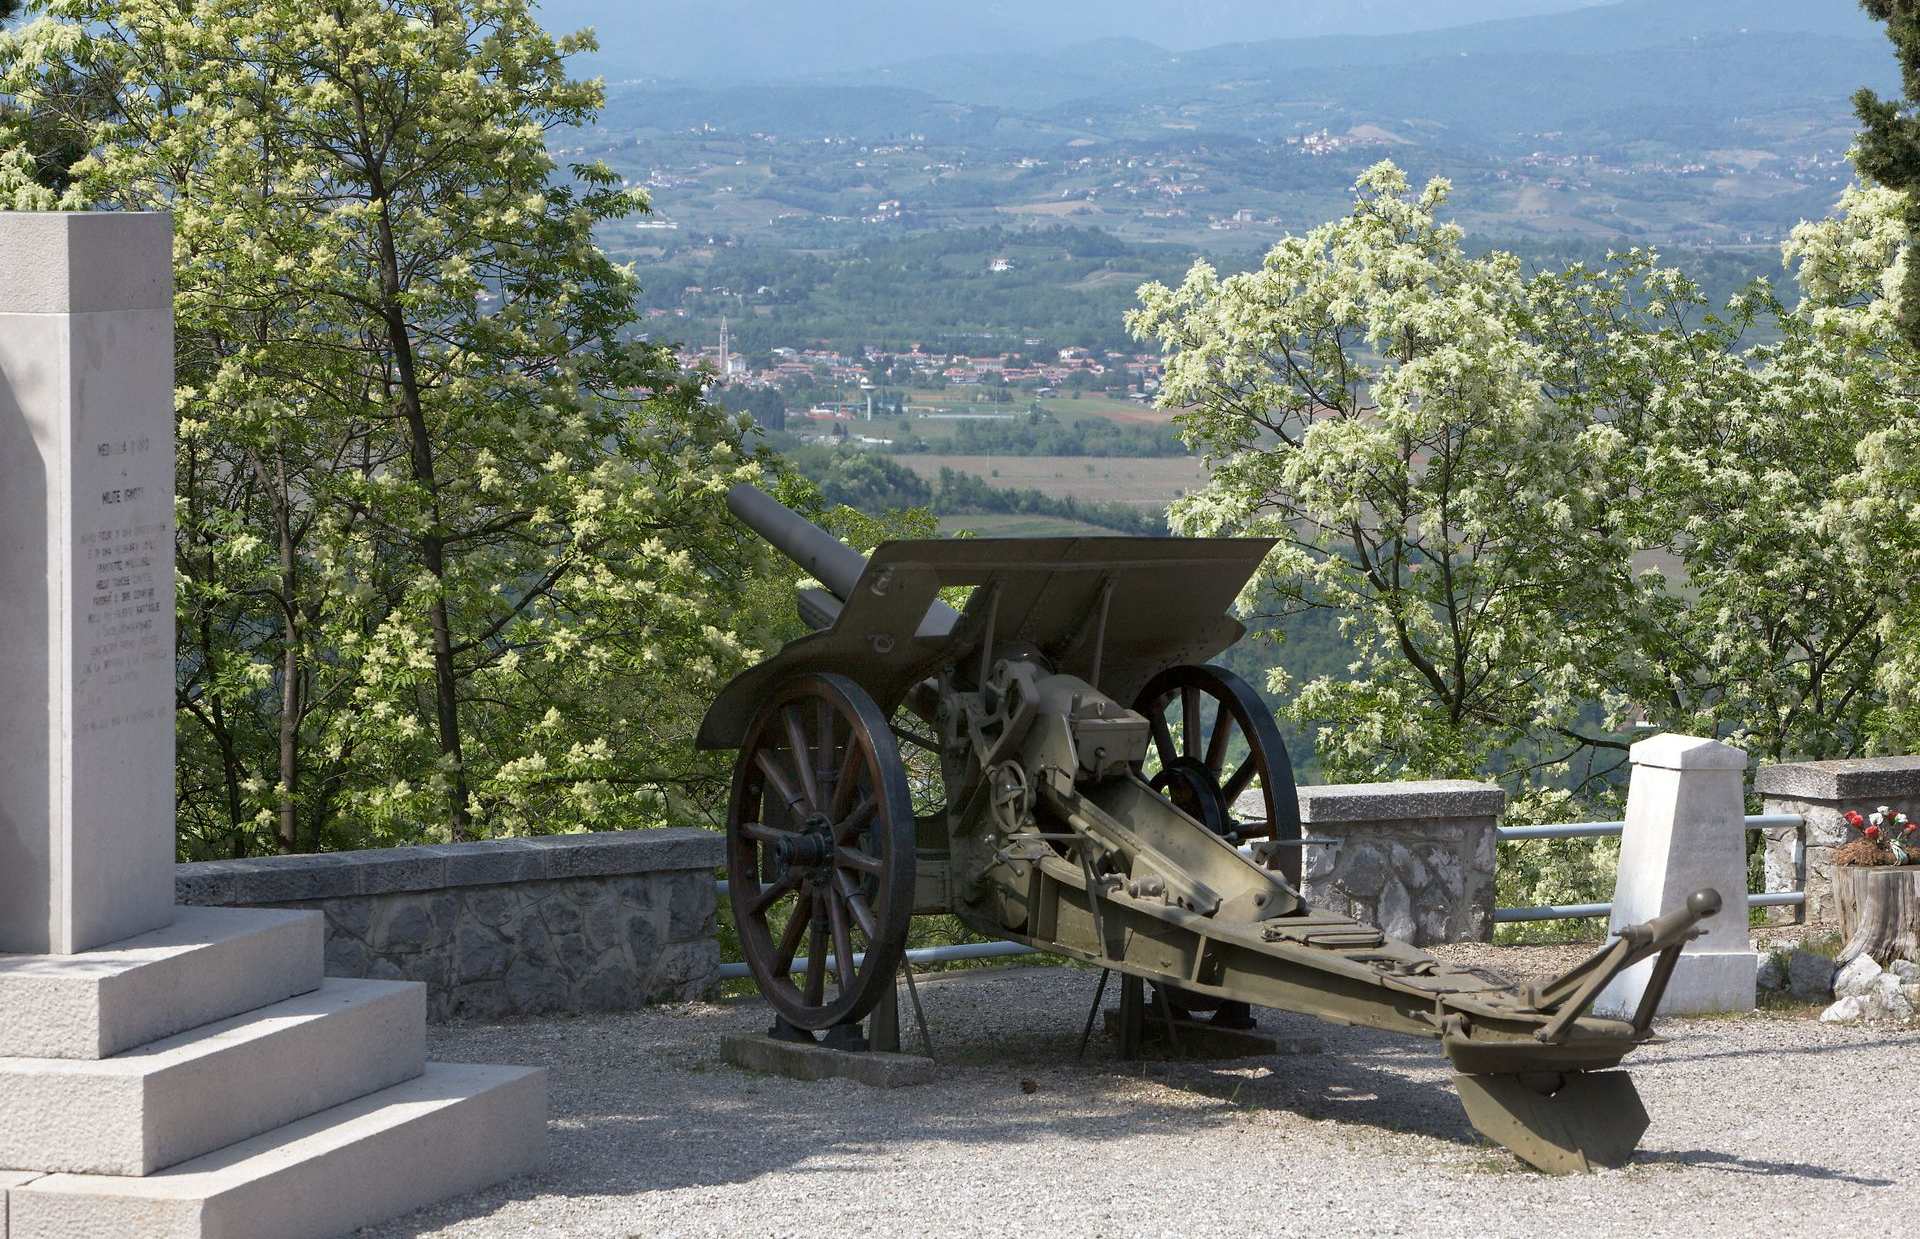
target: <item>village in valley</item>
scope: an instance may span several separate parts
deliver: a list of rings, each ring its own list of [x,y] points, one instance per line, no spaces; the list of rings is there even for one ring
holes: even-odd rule
[[[896,426],[917,422],[1012,421],[1034,416],[1052,416],[1043,409],[1096,391],[1109,397],[1097,402],[1102,412],[1111,412],[1117,398],[1145,413],[1160,386],[1161,358],[1155,353],[1105,355],[1083,347],[1061,347],[1050,357],[1019,353],[971,354],[930,352],[917,343],[901,353],[868,346],[855,355],[814,347],[775,346],[767,352],[768,364],[757,368],[734,351],[723,319],[721,340],[712,346],[677,351],[685,368],[711,375],[712,389],[721,400],[764,392],[783,397],[783,413],[755,415],[766,429],[869,446],[892,446],[894,438],[861,423],[888,422]],[[1146,414],[1141,420],[1165,424],[1171,417]],[[785,404],[787,397],[806,397],[800,404]],[[1028,342],[1037,353],[1040,340]]]

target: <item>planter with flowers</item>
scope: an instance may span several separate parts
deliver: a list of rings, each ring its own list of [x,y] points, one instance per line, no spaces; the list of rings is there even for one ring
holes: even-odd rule
[[[1844,813],[1849,838],[1833,853],[1833,888],[1842,936],[1847,940],[1840,957],[1846,960],[1865,953],[1884,966],[1898,958],[1920,962],[1920,822],[1882,805],[1868,814],[1856,809]]]

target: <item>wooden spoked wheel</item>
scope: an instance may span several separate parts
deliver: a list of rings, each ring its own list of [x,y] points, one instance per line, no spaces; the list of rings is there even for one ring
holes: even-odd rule
[[[1297,797],[1290,760],[1269,708],[1244,680],[1221,666],[1188,664],[1169,667],[1152,678],[1137,697],[1134,709],[1148,718],[1152,728],[1154,766],[1148,783],[1184,812],[1235,844],[1254,837],[1280,841],[1274,866],[1296,890],[1301,879],[1300,832]],[[1264,811],[1262,823],[1236,813],[1234,804],[1258,777]],[[1246,753],[1237,754],[1236,736],[1241,738]]]
[[[789,1023],[815,1030],[861,1021],[894,982],[906,944],[914,894],[914,821],[906,772],[885,717],[863,688],[839,675],[799,675],[780,686],[751,722],[733,777],[727,832],[730,899],[746,962],[763,995]],[[804,946],[805,967],[796,975],[793,966]]]
[[[1134,708],[1148,718],[1152,731],[1151,776],[1141,769],[1150,786],[1194,819],[1235,845],[1255,836],[1296,841],[1300,835],[1297,800],[1290,760],[1269,709],[1244,680],[1220,666],[1188,664],[1167,668],[1152,678],[1139,695]],[[1194,1010],[1212,1011],[1214,1023],[1246,1029],[1255,1025],[1248,1005],[1167,986],[1157,987],[1174,1014],[1185,1019]],[[1242,821],[1235,803],[1258,776],[1263,801],[1263,821]],[[1277,848],[1276,867],[1297,891],[1300,881],[1300,849],[1296,846]],[[1237,754],[1234,737],[1242,737],[1246,753]]]

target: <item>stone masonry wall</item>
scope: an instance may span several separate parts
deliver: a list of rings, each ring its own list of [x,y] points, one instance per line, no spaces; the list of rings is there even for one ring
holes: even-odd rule
[[[1307,841],[1303,867],[1305,893],[1310,903],[1348,914],[1414,945],[1491,940],[1493,925],[1496,823],[1506,801],[1499,786],[1449,779],[1387,784],[1305,786],[1299,789],[1303,833]]]
[[[1776,764],[1760,767],[1754,774],[1753,789],[1763,800],[1762,812],[1800,814],[1806,819],[1806,920],[1824,925],[1838,920],[1832,901],[1832,852],[1849,837],[1843,815],[1850,808],[1868,814],[1881,804],[1920,818],[1920,757],[1895,756]],[[1765,831],[1766,890],[1775,891],[1795,888],[1793,853],[1796,832],[1790,828],[1771,828]]]
[[[429,1019],[481,1019],[515,1015],[615,1010],[700,996],[714,983],[720,958],[715,933],[715,871],[723,857],[723,836],[702,830],[644,830],[177,865],[176,896],[179,903],[314,908],[326,916],[326,974],[333,976],[415,980],[427,983]]]

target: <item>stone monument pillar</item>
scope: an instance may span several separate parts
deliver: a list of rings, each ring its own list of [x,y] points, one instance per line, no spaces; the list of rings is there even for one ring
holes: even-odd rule
[[[1755,1006],[1758,956],[1751,946],[1747,921],[1743,773],[1747,759],[1742,751],[1709,739],[1663,733],[1632,745],[1633,769],[1610,925],[1611,933],[1677,908],[1695,890],[1712,887],[1722,895],[1723,911],[1703,923],[1706,933],[1685,946],[1658,1010],[1664,1014],[1747,1011]],[[1648,959],[1619,976],[1602,992],[1593,1009],[1598,1014],[1630,1017],[1636,1011],[1655,960]]]
[[[0,952],[69,954],[168,925],[173,916],[173,497],[171,257],[169,220],[162,214],[22,214],[0,229],[0,451],[0,664]]]
[[[170,220],[162,214],[0,214],[0,1239],[59,1239],[80,1235],[272,1235],[281,1239],[338,1234],[531,1168],[544,1152],[544,1071],[424,1061],[424,987],[414,982],[325,979],[319,912],[174,906],[173,387]]]

